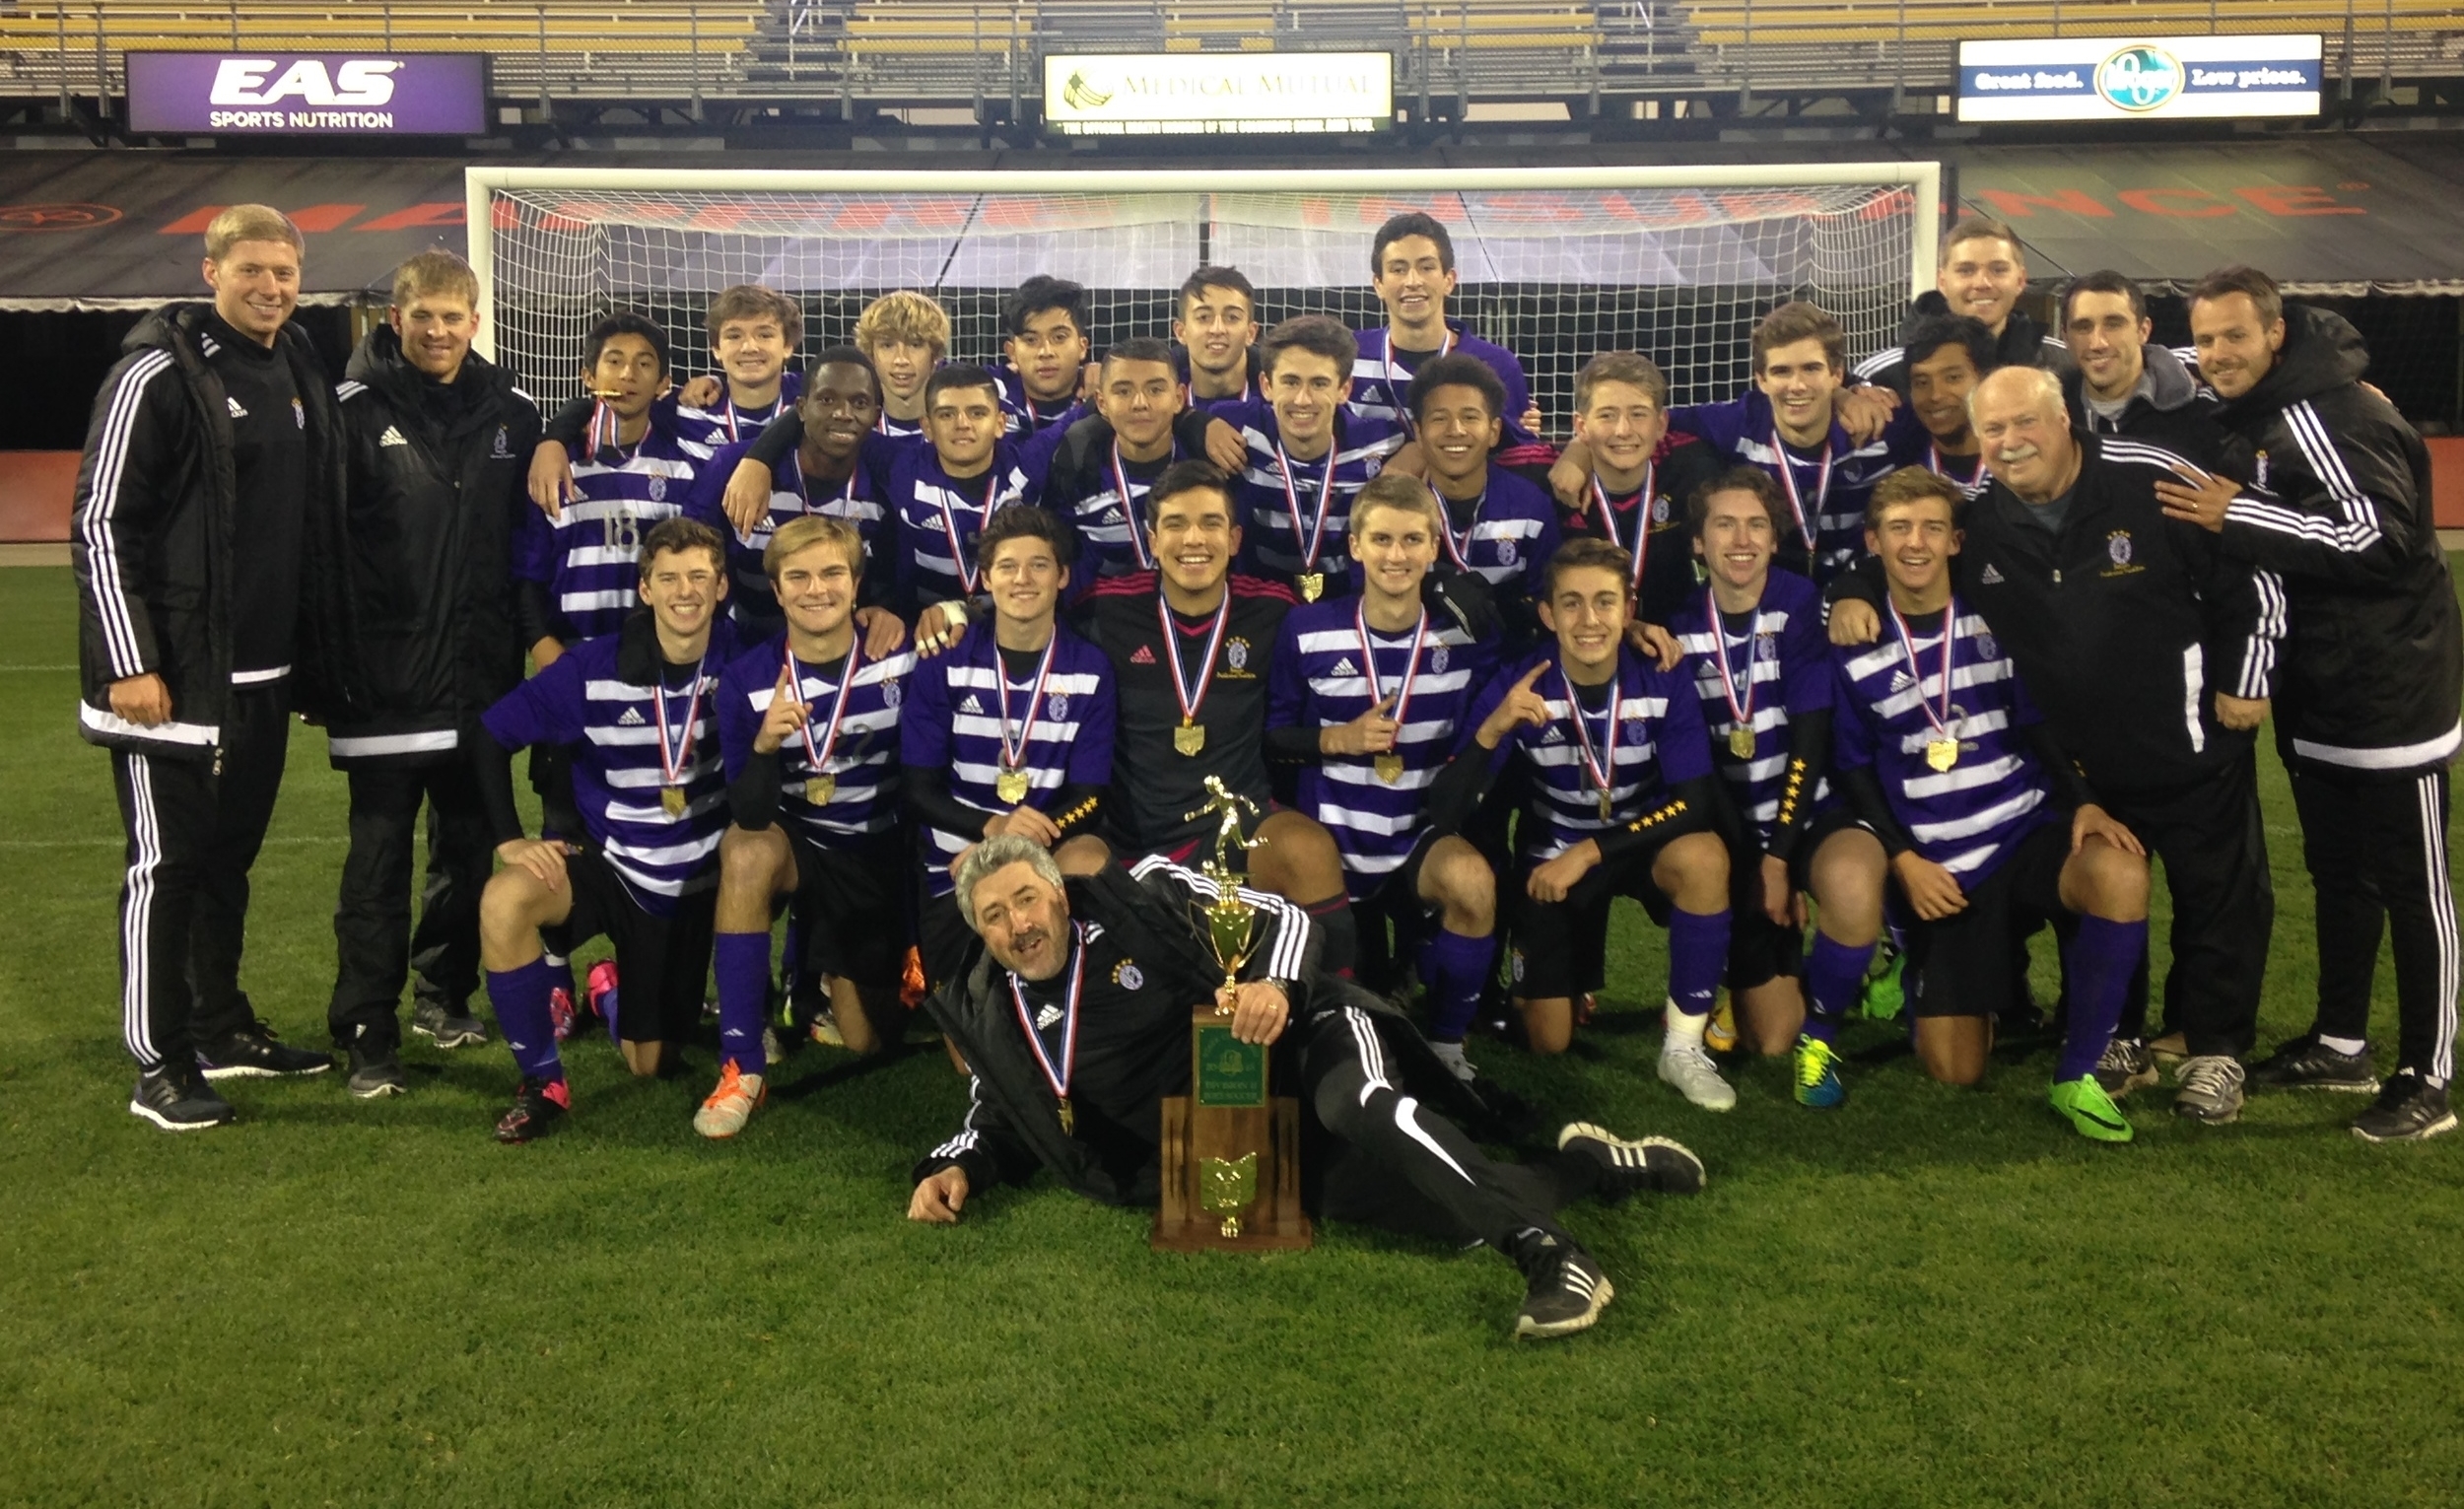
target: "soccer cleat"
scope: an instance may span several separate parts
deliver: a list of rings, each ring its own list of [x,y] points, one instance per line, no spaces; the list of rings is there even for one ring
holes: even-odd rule
[[[2049,1097],[2052,1106],[2067,1118],[2082,1135],[2100,1141],[2127,1142],[2134,1138],[2134,1130],[2119,1109],[2091,1074],[2053,1083]]]
[[[446,1051],[487,1042],[484,1024],[474,1017],[450,1013],[442,1003],[430,1001],[415,1002],[411,1020],[411,1030],[435,1041],[437,1047]]]
[[[524,1143],[548,1135],[561,1126],[570,1111],[570,1091],[564,1079],[538,1079],[525,1076],[521,1081],[513,1106],[496,1123],[495,1135],[500,1142]]]
[[[1704,1029],[1704,1047],[1713,1054],[1727,1054],[1735,1051],[1739,1042],[1733,999],[1724,996]]]
[[[1837,1109],[1848,1097],[1838,1067],[1839,1056],[1829,1043],[1801,1034],[1794,1049],[1794,1096],[1798,1104],[1814,1109]]]
[[[1664,1045],[1658,1061],[1658,1077],[1677,1088],[1692,1105],[1709,1111],[1724,1112],[1736,1106],[1736,1092],[1720,1074],[1710,1056],[1698,1047],[1673,1047]]]
[[[2094,1068],[2094,1078],[2108,1097],[2116,1101],[2126,1098],[2133,1089],[2157,1084],[2159,1075],[2152,1063],[2150,1050],[2144,1040],[2116,1036],[2109,1042]]]
[[[1574,1019],[1577,1026],[1585,1026],[1590,1024],[1596,1019],[1598,1008],[1598,998],[1595,993],[1585,993],[1574,998]]]
[[[706,1137],[728,1138],[740,1132],[754,1111],[766,1102],[766,1086],[763,1074],[742,1074],[735,1060],[730,1059],[724,1063],[719,1083],[695,1114],[693,1123],[695,1131]]]
[[[406,1093],[409,1086],[396,1049],[390,1046],[372,1048],[354,1042],[347,1053],[349,1069],[346,1087],[351,1095],[363,1099],[374,1099]]]
[[[1905,955],[1898,950],[1885,947],[1878,951],[1877,968],[1870,971],[1862,992],[1860,1003],[1864,1015],[1871,1020],[1893,1020],[1900,1016],[1905,1006]]]
[[[1606,1170],[1602,1189],[1613,1200],[1642,1189],[1665,1194],[1697,1194],[1707,1180],[1701,1159],[1676,1140],[1658,1136],[1623,1138],[1595,1124],[1576,1122],[1561,1128],[1557,1140],[1558,1149],[1578,1152],[1599,1161]]]
[[[183,1066],[167,1063],[140,1074],[127,1107],[132,1114],[168,1132],[187,1132],[228,1124],[237,1119],[235,1109],[196,1071],[181,1072]]]
[[[2237,1120],[2244,1103],[2244,1067],[2228,1055],[2198,1055],[2183,1059],[2178,1077],[2179,1088],[2172,1106],[2176,1116],[2211,1125],[2224,1125]]]
[[[2424,1140],[2455,1130],[2459,1120],[2451,1108],[2447,1087],[2430,1085],[2416,1070],[2404,1069],[2390,1077],[2375,1103],[2351,1124],[2356,1135],[2367,1141],[2378,1142]]]
[[[1515,1337],[1553,1338],[1591,1328],[1613,1297],[1613,1287],[1595,1260],[1573,1243],[1534,1229],[1517,1242],[1516,1259],[1528,1278],[1527,1296],[1516,1318]]]
[[[566,985],[559,985],[551,989],[549,999],[549,1013],[555,1042],[561,1045],[571,1038],[578,1024],[581,1014],[577,1007],[573,992]]]
[[[1477,1078],[1477,1069],[1468,1059],[1463,1042],[1448,1043],[1431,1041],[1428,1046],[1458,1081],[1470,1083]]]
[[[2373,1069],[2367,1045],[2359,1054],[2345,1054],[2320,1044],[2313,1034],[2304,1034],[2281,1045],[2269,1058],[2250,1067],[2247,1078],[2250,1087],[2269,1089],[2316,1089],[2375,1095],[2381,1088]]]
[[[902,966],[899,997],[903,1007],[912,1011],[921,1005],[926,995],[926,980],[919,947],[912,945],[907,950]]]
[[[808,1030],[810,1041],[823,1046],[840,1049],[847,1046],[843,1035],[836,1023],[834,1012],[826,1008],[811,1020]]]
[[[284,1077],[324,1072],[332,1066],[329,1055],[288,1047],[276,1041],[270,1028],[261,1020],[217,1042],[199,1048],[194,1057],[206,1080],[241,1077]]]
[[[589,1009],[605,1023],[610,1041],[620,1041],[618,1026],[620,985],[618,968],[611,958],[593,965],[586,978],[585,995]]]

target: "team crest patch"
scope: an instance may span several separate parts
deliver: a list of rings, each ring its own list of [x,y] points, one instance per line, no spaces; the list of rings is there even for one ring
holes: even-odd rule
[[[2098,575],[2109,578],[2142,572],[2146,569],[2133,563],[2134,547],[2131,533],[2125,529],[2110,531],[2107,540],[2107,554],[2110,565]]]
[[[903,683],[896,680],[887,680],[882,683],[882,695],[885,705],[892,709],[898,708],[903,701]]]
[[[1664,496],[1655,497],[1652,507],[1652,518],[1655,524],[1666,524],[1671,516],[1669,500]]]
[[[667,479],[660,475],[652,475],[648,481],[648,496],[651,502],[665,502],[667,489]]]
[[[1450,658],[1449,647],[1441,644],[1435,648],[1431,654],[1430,667],[1433,674],[1442,674],[1447,671]]]
[[[2000,658],[1998,640],[1988,631],[1979,631],[1973,640],[1980,657],[1989,660]]]
[[[1514,982],[1520,984],[1526,979],[1526,962],[1524,953],[1519,947],[1511,950],[1511,976]]]
[[[1143,989],[1145,978],[1141,969],[1134,961],[1125,959],[1115,971],[1113,977],[1114,983],[1122,989],[1133,991]]]
[[[508,429],[501,424],[497,431],[491,455],[491,459],[513,459]]]
[[[1511,567],[1517,564],[1518,553],[1515,541],[1510,538],[1500,538],[1495,541],[1495,553],[1498,564],[1504,567]]]
[[[1068,694],[1058,692],[1049,695],[1047,699],[1047,710],[1051,718],[1057,721],[1066,720],[1070,704]]]
[[[1225,641],[1224,652],[1225,666],[1233,672],[1246,674],[1252,648],[1244,638],[1234,637]]]

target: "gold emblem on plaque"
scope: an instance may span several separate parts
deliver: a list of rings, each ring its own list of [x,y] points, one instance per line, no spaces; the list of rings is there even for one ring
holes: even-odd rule
[[[1256,1200],[1258,1180],[1258,1154],[1252,1151],[1235,1160],[1207,1157],[1200,1160],[1200,1207],[1210,1213],[1221,1216],[1220,1233],[1226,1238],[1237,1238],[1242,1232],[1238,1212],[1248,1207]]]

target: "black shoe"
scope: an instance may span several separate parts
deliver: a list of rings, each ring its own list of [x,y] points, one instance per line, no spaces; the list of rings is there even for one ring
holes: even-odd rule
[[[1638,1191],[1690,1195],[1699,1192],[1707,1178],[1701,1160],[1687,1148],[1669,1138],[1653,1136],[1632,1139],[1620,1137],[1592,1123],[1569,1123],[1558,1132],[1557,1147],[1592,1157],[1604,1166],[1599,1193],[1612,1202]]]
[[[324,1072],[333,1065],[329,1055],[289,1047],[277,1042],[270,1028],[261,1021],[196,1051],[196,1061],[206,1080],[240,1077],[284,1077]]]
[[[549,1135],[559,1128],[567,1117],[570,1094],[564,1079],[548,1080],[525,1077],[521,1082],[514,1104],[496,1124],[495,1134],[498,1140],[509,1143],[523,1143]]]
[[[2254,1089],[2317,1089],[2363,1094],[2376,1093],[2381,1084],[2373,1070],[2367,1045],[2358,1054],[2345,1054],[2320,1045],[2314,1035],[2306,1034],[2282,1044],[2268,1059],[2247,1069],[2246,1082]]]
[[[484,1024],[475,1017],[452,1013],[441,1002],[423,1000],[415,1003],[411,1021],[412,1031],[434,1040],[439,1049],[447,1050],[486,1043],[487,1038]]]
[[[231,1123],[236,1119],[235,1109],[194,1070],[182,1071],[187,1065],[166,1063],[140,1074],[128,1105],[129,1112],[170,1132],[199,1130]]]
[[[2446,1087],[2430,1085],[2416,1070],[2404,1069],[2389,1078],[2375,1103],[2351,1124],[2355,1134],[2370,1142],[2423,1140],[2455,1130],[2458,1124]]]
[[[1517,1243],[1516,1260],[1528,1278],[1527,1297],[1516,1318],[1515,1337],[1553,1338],[1591,1328],[1613,1297],[1613,1287],[1595,1260],[1572,1242],[1533,1229]]]
[[[407,1093],[408,1082],[399,1061],[398,1051],[393,1045],[370,1046],[354,1043],[348,1050],[349,1072],[345,1087],[356,1098],[372,1099]]]

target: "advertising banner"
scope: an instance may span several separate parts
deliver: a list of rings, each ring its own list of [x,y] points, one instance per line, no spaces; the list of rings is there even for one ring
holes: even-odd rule
[[[1393,55],[1386,52],[1213,54],[1051,54],[1046,57],[1044,107],[1048,127],[1068,135],[1272,132],[1354,132],[1388,128],[1393,122]]]
[[[486,60],[483,54],[398,54],[131,52],[126,56],[131,129],[142,133],[265,135],[333,134],[367,136],[472,135],[487,129]]]
[[[2310,116],[2321,109],[2322,38],[2311,34],[2004,39],[1960,42],[1957,118],[1964,122],[2014,122]]]

